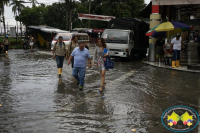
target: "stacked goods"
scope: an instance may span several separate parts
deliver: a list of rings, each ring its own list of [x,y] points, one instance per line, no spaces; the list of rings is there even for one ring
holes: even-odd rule
[[[190,42],[188,45],[188,65],[197,65],[198,63],[198,50],[199,42]]]
[[[199,58],[198,53],[198,48],[200,45],[200,43],[198,42],[190,42],[188,45],[188,68],[191,69],[200,69],[200,66],[198,66],[198,56]]]

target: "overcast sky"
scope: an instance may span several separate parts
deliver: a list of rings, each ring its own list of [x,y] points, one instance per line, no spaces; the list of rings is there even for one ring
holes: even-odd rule
[[[8,21],[9,22],[8,25],[16,26],[14,25],[16,25],[16,21],[15,21],[13,12],[12,11],[12,7],[5,7],[5,13],[6,25]],[[50,5],[55,2],[58,2],[58,0],[36,0],[40,3],[43,3],[47,5]],[[30,6],[31,8],[32,4],[27,3],[23,5],[28,6]],[[145,0],[145,3],[148,4],[150,4],[148,3],[152,0]],[[29,0],[25,0],[23,1],[27,1]]]

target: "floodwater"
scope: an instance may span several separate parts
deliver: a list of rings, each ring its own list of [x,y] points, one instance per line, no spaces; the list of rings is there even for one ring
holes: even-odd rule
[[[50,52],[39,50],[32,52],[28,50],[10,50],[8,56],[0,52],[0,104],[3,104],[0,108],[0,133],[30,133],[34,132],[39,133],[132,133],[131,129],[136,129],[136,133],[172,133],[162,125],[161,118],[164,111],[170,107],[177,105],[186,105],[200,112],[200,75],[195,73],[182,72],[154,67],[142,64],[141,59],[135,58],[134,61],[122,61],[115,58],[115,68],[106,72],[106,89],[101,95],[98,91],[100,87],[100,80],[99,71],[92,69],[87,69],[85,80],[84,91],[79,91],[75,81],[71,75],[72,71],[71,67],[67,65],[67,61],[64,62],[64,66],[62,78],[58,78],[57,73],[56,62],[52,57]],[[197,126],[196,128],[190,132],[196,133],[200,132]]]

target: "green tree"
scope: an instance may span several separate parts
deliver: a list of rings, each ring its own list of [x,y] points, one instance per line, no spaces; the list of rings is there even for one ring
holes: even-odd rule
[[[0,3],[0,11],[1,21],[3,22],[4,28],[4,34],[6,34],[6,31],[5,18],[4,14],[5,10],[5,6],[9,4],[9,0],[1,0]]]
[[[65,30],[66,28],[66,9],[67,11],[65,3],[54,3],[51,5],[46,7],[46,11],[44,19],[46,25],[53,27],[54,27]]]
[[[13,2],[9,5],[14,7],[12,7],[12,12],[14,12],[14,15],[17,16],[17,13],[19,15],[23,9],[24,8],[26,7],[21,3],[24,3],[24,1],[18,0],[13,0]],[[22,25],[20,20],[20,24],[21,36],[22,38]],[[18,27],[17,28],[18,30]],[[17,31],[17,33],[18,33],[18,32]]]
[[[104,15],[108,15],[118,17],[139,17],[138,12],[143,9],[145,6],[144,0],[128,0],[124,1],[120,0],[95,0],[94,2],[93,0],[92,7],[93,13]]]
[[[34,25],[41,25],[45,24],[45,15],[47,15],[46,12],[47,12],[47,8],[40,6],[36,7],[34,7],[32,8],[26,7],[23,9],[18,17],[16,17],[16,20],[20,20],[25,26]],[[49,17],[51,17],[50,14]]]

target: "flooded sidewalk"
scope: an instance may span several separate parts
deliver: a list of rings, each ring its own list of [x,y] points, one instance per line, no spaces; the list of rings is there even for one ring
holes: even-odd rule
[[[194,70],[188,69],[188,67],[187,66],[183,66],[175,68],[170,67],[172,66],[167,65],[166,66],[164,62],[159,62],[161,63],[157,62],[143,61],[144,64],[150,65],[156,67],[167,69],[175,70],[180,71],[191,72],[196,73],[200,73],[200,70]],[[199,66],[200,68],[200,65]]]

